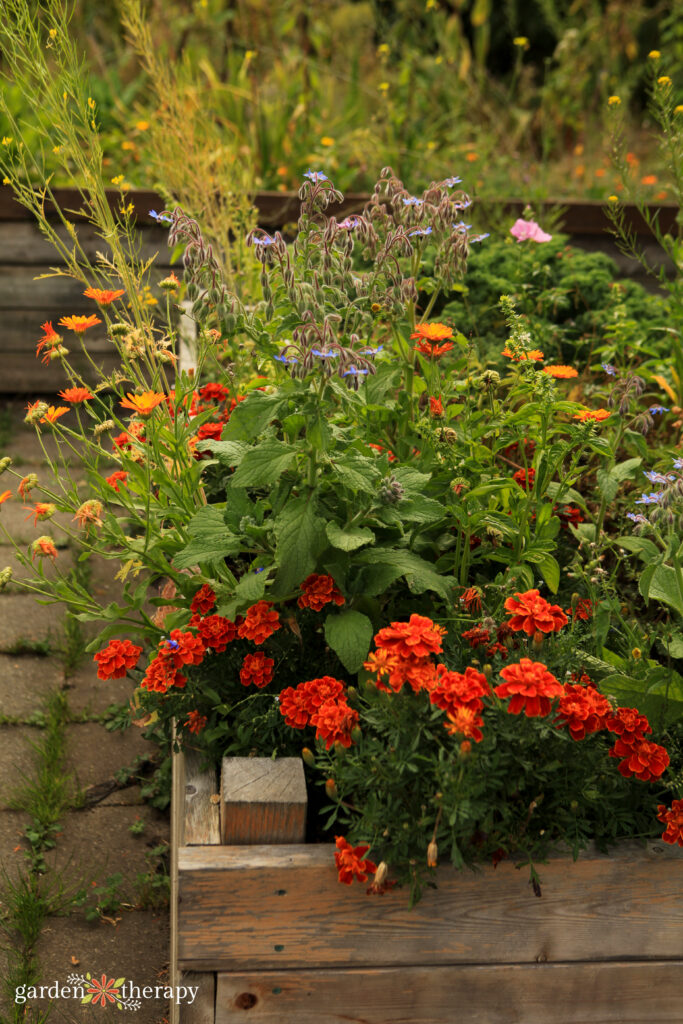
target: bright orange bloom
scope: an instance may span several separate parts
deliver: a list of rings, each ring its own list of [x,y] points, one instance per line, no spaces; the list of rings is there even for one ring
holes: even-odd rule
[[[667,824],[666,832],[661,836],[662,840],[670,844],[677,844],[683,848],[683,799],[672,799],[671,808],[667,809],[665,805],[658,805],[658,811],[657,816],[658,820]]]
[[[190,610],[194,613],[198,613],[202,615],[206,615],[216,603],[216,596],[213,590],[208,584],[203,584],[195,594],[190,605]]]
[[[409,622],[394,622],[388,627],[383,628],[376,634],[374,641],[377,648],[388,650],[397,657],[412,659],[418,659],[442,652],[442,638],[446,631],[444,627],[436,625],[430,618],[413,613],[410,618]]]
[[[80,387],[68,388],[58,393],[58,396],[64,400],[73,403],[79,403],[93,398],[94,397],[87,388]]]
[[[78,521],[80,526],[85,528],[90,524],[99,527],[103,525],[101,514],[103,510],[103,504],[97,500],[91,499],[81,504],[73,519]]]
[[[38,520],[50,519],[56,510],[56,506],[52,503],[37,502],[33,509],[28,509],[28,507],[24,505],[24,509],[29,511],[29,515],[24,519],[28,519],[34,516],[34,525],[37,525]]]
[[[461,595],[459,600],[465,607],[468,612],[475,611],[480,611],[482,606],[482,590],[478,587],[475,586],[466,588]]]
[[[185,723],[190,733],[198,733],[204,729],[207,723],[207,717],[202,715],[198,711],[194,710],[189,713]]]
[[[430,702],[442,710],[455,714],[458,708],[466,706],[477,712],[483,709],[483,697],[490,694],[491,688],[484,674],[469,666],[465,669],[464,673],[448,670],[444,664],[438,664],[436,672],[436,685],[432,687],[430,694]]]
[[[611,707],[608,700],[593,687],[567,683],[564,687],[564,695],[560,698],[558,709],[560,725],[567,725],[571,736],[576,741],[584,739],[586,735],[604,729],[606,716],[611,715]]]
[[[366,882],[369,873],[374,873],[377,869],[375,863],[363,858],[370,847],[366,845],[358,846],[353,848],[344,837],[338,836],[335,840],[337,851],[334,855],[339,874],[339,881],[350,885],[354,877],[361,882]]]
[[[443,416],[443,406],[440,397],[431,397],[430,395],[429,399],[430,411],[431,415],[436,416]]]
[[[239,673],[241,683],[245,686],[252,684],[259,688],[263,688],[272,680],[273,676],[274,659],[266,657],[261,651],[255,653],[246,655]]]
[[[651,175],[646,175],[641,178],[641,184],[650,186],[651,185],[655,185],[657,182],[657,176],[653,174],[649,174]]]
[[[502,355],[510,358],[513,362],[530,361],[539,361],[544,359],[544,354],[539,350],[532,350],[525,352],[521,352],[516,355],[506,346],[502,351]]]
[[[452,735],[461,735],[472,739],[476,742],[480,742],[483,738],[483,734],[480,727],[483,725],[483,719],[472,707],[465,705],[454,707],[452,711],[447,712],[447,721],[443,723],[446,730]]]
[[[351,733],[359,722],[359,713],[348,705],[344,699],[325,701],[311,716],[310,724],[316,727],[316,739],[321,739],[325,741],[327,751],[338,742],[345,748],[351,747]]]
[[[332,577],[327,575],[310,574],[301,585],[303,593],[297,600],[299,608],[309,608],[314,611],[321,611],[326,604],[333,601],[338,606],[345,604],[345,598],[336,586]]]
[[[495,687],[494,691],[499,698],[512,697],[507,709],[509,714],[518,714],[523,710],[527,717],[537,717],[549,714],[551,698],[563,696],[564,687],[548,670],[544,664],[535,662],[528,658],[522,658],[519,663],[507,666],[499,672],[505,682]]]
[[[150,391],[146,391],[140,395],[133,395],[128,393],[126,398],[119,403],[122,407],[131,409],[139,415],[143,417],[149,416],[156,407],[161,403],[165,401],[166,396],[162,393],[158,393]]]
[[[45,415],[40,419],[40,423],[53,423],[60,417],[69,411],[69,407],[59,407],[49,406]]]
[[[38,485],[38,479],[36,474],[32,473],[21,479],[16,492],[21,498],[26,499],[29,495],[30,490],[31,490]]]
[[[272,603],[261,600],[248,609],[244,621],[239,625],[238,638],[251,640],[258,646],[277,630],[281,628],[277,611],[272,611]]]
[[[516,592],[514,596],[507,599],[504,605],[505,610],[513,614],[507,625],[514,631],[525,631],[530,637],[537,631],[545,633],[557,631],[567,624],[568,619],[559,605],[551,605],[542,597],[536,588],[523,593]]]
[[[442,323],[427,323],[417,325],[414,333],[410,335],[411,340],[416,338],[432,342],[444,341],[453,337],[453,329]]]
[[[449,342],[442,345],[434,344],[428,341],[422,340],[414,347],[414,351],[418,351],[424,355],[435,358],[438,358],[454,348],[453,344]]]
[[[54,560],[57,556],[57,551],[52,538],[48,536],[42,536],[33,542],[32,546],[32,561],[34,560],[36,555],[47,556]]]
[[[204,645],[218,653],[224,652],[228,644],[237,637],[237,626],[233,621],[220,615],[214,614],[199,619],[197,627],[199,635]]]
[[[10,490],[6,490],[0,494],[0,505],[6,501],[12,496],[12,492]]]
[[[610,411],[603,409],[596,410],[585,410],[580,413],[574,415],[574,419],[584,422],[591,420],[597,422],[605,420],[611,415]]]
[[[621,775],[625,778],[633,776],[642,781],[651,781],[660,777],[670,762],[669,754],[663,746],[644,740],[636,740],[631,744],[625,743],[620,737],[608,753],[610,757],[623,758],[617,767]]]
[[[578,376],[578,371],[572,367],[564,365],[551,365],[543,368],[543,372],[557,379],[566,379],[573,378]]]
[[[77,333],[81,333],[93,326],[103,322],[95,315],[84,316],[80,315],[71,315],[73,316],[62,317],[58,322],[60,326],[63,326]]]
[[[652,729],[645,715],[640,714],[637,708],[618,707],[612,716],[606,719],[606,729],[618,735],[627,745],[643,739],[646,733],[651,733]]]
[[[135,668],[144,648],[133,644],[130,640],[122,640],[114,639],[104,648],[96,653],[93,658],[98,664],[97,677],[103,680],[118,678],[123,678],[127,671]]]
[[[44,332],[43,337],[38,341],[36,349],[36,358],[45,347],[46,350],[45,355],[41,361],[46,364],[50,362],[50,352],[61,344],[62,339],[60,335],[55,332],[52,325],[49,321],[42,324],[41,328]]]
[[[83,293],[85,297],[92,298],[100,305],[104,306],[108,305],[125,294],[125,289],[113,290],[105,290],[89,287]]]
[[[128,472],[121,470],[113,472],[109,477],[105,478],[106,483],[113,487],[118,493],[119,491],[118,482],[125,483],[128,477]]]

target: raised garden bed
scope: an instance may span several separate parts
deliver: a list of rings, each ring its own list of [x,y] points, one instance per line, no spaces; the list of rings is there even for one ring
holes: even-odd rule
[[[440,866],[437,890],[428,890],[411,911],[404,889],[369,897],[363,884],[340,885],[330,844],[301,843],[305,793],[303,765],[295,760],[225,759],[220,798],[214,772],[202,772],[199,754],[175,756],[173,797],[172,962],[175,983],[200,985],[194,1006],[180,1006],[180,1022],[229,1023],[252,1020],[268,1024],[488,1024],[679,1024],[683,969],[683,904],[680,898],[683,850],[655,840],[645,848],[627,842],[607,856],[590,849],[577,859],[557,854],[538,868],[543,894],[536,898],[527,874],[508,860],[474,873]]]

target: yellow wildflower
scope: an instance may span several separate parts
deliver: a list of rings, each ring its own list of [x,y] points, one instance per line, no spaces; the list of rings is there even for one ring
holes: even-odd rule
[[[608,98],[608,105],[615,106],[621,104],[621,100],[619,96],[613,95]]]
[[[678,114],[683,113],[683,105],[677,105],[674,109],[674,114]]]
[[[528,38],[523,36],[513,38],[513,45],[524,49],[528,49],[530,44]]]
[[[335,141],[334,138],[327,136],[323,136],[320,140],[321,145],[327,147],[333,146]]]
[[[49,30],[49,36],[51,39],[55,39],[57,35],[57,29],[53,28]]]
[[[619,201],[618,196],[617,196],[613,194],[608,197],[608,201],[612,203],[616,203]]]
[[[389,89],[389,83],[387,82],[381,82],[378,87],[381,92],[386,93]]]
[[[149,129],[149,122],[145,120],[138,120],[135,125],[136,130],[141,131],[145,131]]]
[[[661,54],[659,50],[654,50],[653,48],[653,50],[649,52],[648,57],[651,59],[656,60],[660,58]]]
[[[95,109],[95,102],[92,97],[89,97],[87,102],[90,109],[93,110]]]
[[[666,76],[660,76],[657,80],[657,84],[663,87],[667,87],[671,86],[672,82],[671,77],[664,75]]]
[[[11,144],[14,138],[10,137],[4,136],[2,138],[2,144],[3,146],[7,146]]]

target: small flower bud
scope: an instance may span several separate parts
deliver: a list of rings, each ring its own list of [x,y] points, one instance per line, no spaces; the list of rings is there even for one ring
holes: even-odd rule
[[[388,867],[385,861],[382,861],[378,866],[375,873],[374,877],[374,881],[377,886],[382,885],[385,881],[387,877],[388,873]]]
[[[0,591],[4,590],[5,588],[12,578],[13,572],[11,567],[7,567],[0,572]]]
[[[472,745],[469,740],[463,740],[460,745],[458,756],[458,760],[463,762],[468,759],[471,753]]]
[[[7,456],[0,459],[0,474],[4,473],[13,463],[12,458]]]
[[[571,607],[572,611],[575,611],[580,601],[580,595],[574,591],[571,596]]]
[[[570,809],[574,814],[577,811],[579,806],[578,801],[574,800],[573,799],[570,803]]]
[[[642,653],[640,649],[636,647],[631,651],[631,655],[634,660],[638,660],[642,657]]]
[[[45,416],[48,411],[48,404],[43,401],[38,401],[32,406],[24,419],[24,423],[35,425]]]
[[[492,681],[493,675],[493,670],[491,664],[486,663],[483,668],[483,673],[489,685]]]
[[[49,355],[49,360],[51,361],[63,358],[69,354],[69,350],[62,345],[58,345],[50,350]]]
[[[357,695],[357,691],[355,687],[353,686],[348,686],[347,689],[346,693],[347,697],[352,699]]]
[[[325,790],[327,795],[329,799],[334,800],[338,798],[338,792],[335,780],[330,778],[325,782]]]
[[[480,376],[480,384],[485,391],[494,391],[500,386],[500,375],[497,371],[491,370],[487,370]]]
[[[354,744],[356,744],[361,741],[362,735],[362,731],[360,726],[356,725],[352,730],[350,734],[351,739]]]
[[[428,867],[433,868],[437,866],[438,852],[438,846],[434,838],[429,843],[427,850],[427,861]]]
[[[131,325],[121,322],[116,322],[111,324],[109,328],[109,332],[113,337],[122,336],[128,333]]]
[[[179,287],[181,283],[174,273],[171,273],[170,275],[159,282],[159,287],[166,291],[175,291]]]
[[[315,757],[312,751],[308,747],[303,747],[301,753],[301,755],[304,762],[311,767],[315,767]]]
[[[544,637],[543,633],[537,630],[533,635],[532,645],[535,650],[539,650],[543,645]]]

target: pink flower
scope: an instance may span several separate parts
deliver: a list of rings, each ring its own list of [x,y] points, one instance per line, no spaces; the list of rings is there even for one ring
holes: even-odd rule
[[[509,232],[519,241],[526,240],[532,240],[538,242],[547,242],[552,239],[552,235],[545,233],[535,221],[527,221],[519,217]]]

